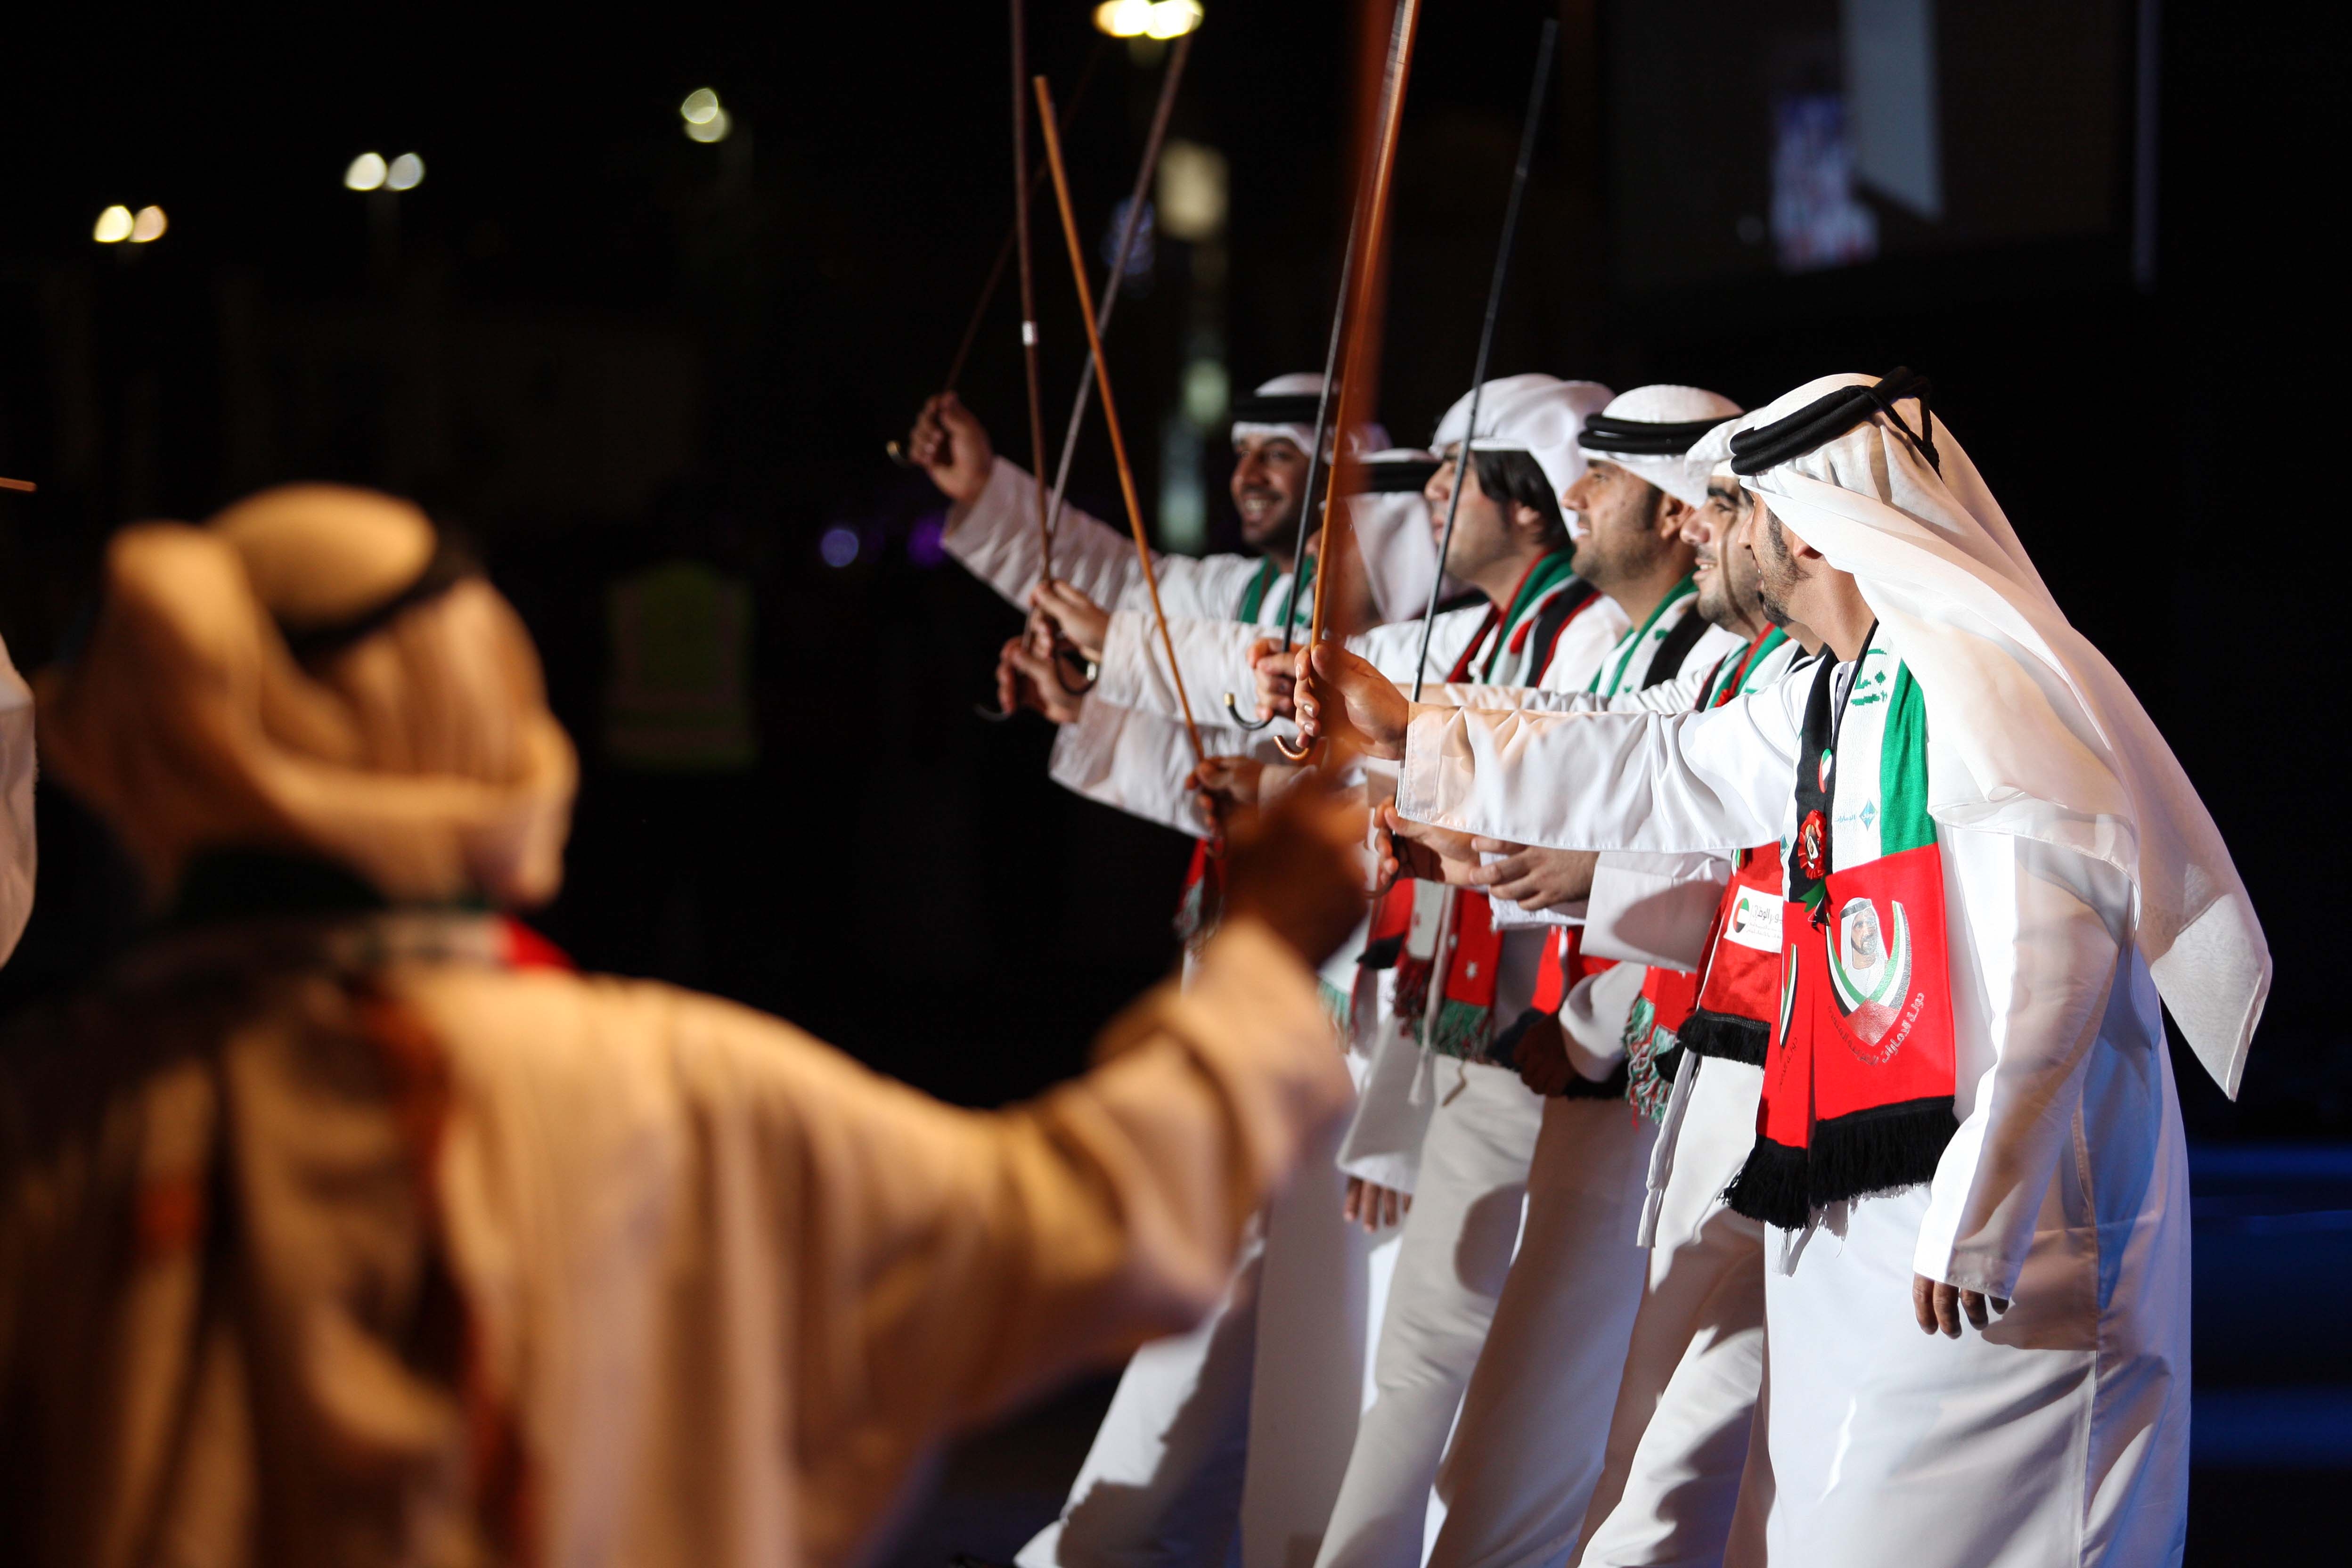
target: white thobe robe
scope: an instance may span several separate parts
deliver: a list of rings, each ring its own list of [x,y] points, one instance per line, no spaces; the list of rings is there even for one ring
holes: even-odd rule
[[[1650,1263],[1601,1468],[1571,1563],[1610,1568],[1724,1562],[1737,1568],[1761,1563],[1769,1485],[1744,1487],[1764,1359],[1763,1226],[1731,1211],[1721,1197],[1753,1147],[1762,1068],[1746,1063],[1685,1053],[1651,1161],[1644,1220]],[[1614,929],[1635,930],[1654,949],[1696,950],[1697,967],[1716,910],[1681,896],[1684,889],[1707,889],[1719,897],[1728,864],[1709,857],[1625,857],[1633,861],[1694,861],[1721,873],[1679,883],[1634,868],[1605,889],[1596,879],[1595,909],[1612,892],[1646,905],[1643,917],[1616,919]],[[1743,690],[1776,684],[1802,654],[1797,643],[1785,640],[1746,673]]]
[[[1639,1287],[1640,1254],[1630,1246],[1649,1132],[1622,1101],[1537,1097],[1510,1068],[1435,1056],[1413,1044],[1410,1020],[1385,1019],[1374,1074],[1350,1129],[1346,1161],[1354,1172],[1413,1193],[1375,1370],[1380,1396],[1363,1419],[1319,1563],[1354,1568],[1413,1568],[1426,1552],[1480,1532],[1492,1516],[1480,1477],[1507,1420],[1475,1415],[1464,1398],[1484,1353],[1548,1370],[1543,1382],[1592,1433],[1592,1468]],[[1588,605],[1564,630],[1540,681],[1554,691],[1580,690],[1631,624],[1605,597]],[[1494,1016],[1507,1023],[1530,1004],[1549,931],[1525,925],[1503,931]],[[1487,614],[1482,604],[1438,617],[1423,674],[1433,688],[1453,670]],[[1376,629],[1350,645],[1401,685],[1412,680],[1420,628],[1404,624]],[[1495,672],[1504,681],[1525,681],[1532,651],[1507,649]],[[1607,1077],[1614,1057],[1602,1056],[1595,1077]]]
[[[2153,981],[2130,935],[2131,888],[2113,868],[2039,842],[1940,826],[1957,1044],[1956,1133],[1927,1187],[1840,1206],[1813,1232],[1769,1235],[1782,1264],[1767,1284],[1772,1555],[1834,1567],[1884,1562],[1894,1541],[1911,1568],[2177,1562],[2185,1532],[2189,1378],[2187,1187],[2183,1136]],[[1793,831],[1793,782],[1808,681],[1802,675],[1703,715],[1564,715],[1430,708],[1414,715],[1400,779],[1400,810],[1415,820],[1561,847],[1726,850]],[[2016,1300],[2010,1313],[1957,1343],[1918,1331],[1909,1306],[1913,1274]],[[1954,764],[1930,730],[1929,775]]]
[[[1281,1568],[1315,1550],[1352,1435],[1394,1232],[1369,1237],[1341,1218],[1341,1180],[1330,1158],[1337,1130],[1305,1161],[1301,1178],[1257,1220],[1235,1271],[1210,1318],[1191,1333],[1147,1346],[1131,1359],[1059,1516],[1020,1551],[1021,1568],[1139,1568],[1220,1561],[1238,1531],[1244,1568]],[[1055,535],[1055,574],[1113,612],[1100,684],[1057,735],[1048,771],[1055,782],[1101,804],[1199,837],[1212,831],[1182,782],[1195,759],[1156,638],[1156,625],[1130,535],[1066,507]],[[950,554],[1021,606],[1041,574],[1033,479],[1000,458],[981,497],[951,512],[943,542]],[[1255,556],[1153,554],[1160,600],[1179,626],[1234,625],[1252,582],[1265,577],[1257,615],[1278,626],[1292,581]],[[1193,683],[1189,691],[1207,753],[1272,755],[1273,731],[1256,736],[1218,719],[1222,690]],[[1347,993],[1360,939],[1325,969],[1325,983]],[[1157,706],[1128,696],[1134,671],[1157,682]]]
[[[1486,1340],[1465,1392],[1459,1421],[1438,1482],[1447,1512],[1431,1555],[1432,1568],[1480,1568],[1552,1563],[1572,1546],[1603,1468],[1609,1415],[1617,1402],[1647,1260],[1634,1241],[1644,1207],[1644,1173],[1656,1129],[1624,1101],[1552,1098],[1544,1101],[1541,1132],[1531,1156],[1525,1230]],[[1736,634],[1710,626],[1684,655],[1680,671],[1643,689],[1658,648],[1696,608],[1696,595],[1684,594],[1621,637],[1601,661],[1587,701],[1653,710],[1668,695],[1685,710],[1697,696],[1697,683],[1745,645]],[[1643,975],[1639,964],[1622,963],[1580,981],[1562,1003],[1560,1023],[1571,1062],[1588,1079],[1606,1078],[1624,1057],[1623,1034]],[[1645,921],[1618,903],[1643,892],[1640,880],[1621,875],[1605,881],[1598,874],[1584,910],[1589,944],[1595,915],[1611,934],[1638,930]],[[1523,910],[1497,904],[1497,924],[1528,924]]]

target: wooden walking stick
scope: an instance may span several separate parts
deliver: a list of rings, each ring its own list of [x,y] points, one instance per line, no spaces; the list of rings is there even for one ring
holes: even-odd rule
[[[1397,0],[1380,94],[1358,93],[1373,130],[1358,187],[1363,193],[1348,264],[1347,343],[1336,400],[1335,430],[1346,432],[1377,399],[1380,328],[1376,309],[1383,295],[1387,239],[1387,216],[1402,115],[1418,22],[1420,0]],[[1330,632],[1328,623],[1328,590],[1346,541],[1348,513],[1337,502],[1362,461],[1337,440],[1324,500],[1321,552],[1306,647],[1310,650]],[[1297,764],[1312,761],[1323,747],[1320,738],[1297,747],[1280,738],[1275,743],[1283,756]],[[1380,0],[1365,0],[1365,37],[1369,44]]]
[[[1087,281],[1085,249],[1076,224],[1058,135],[1055,132],[1051,92],[1044,76],[1034,79],[1046,154],[1103,410],[1121,490],[1142,574],[1196,765],[1207,755],[1189,702],[1158,587],[1157,575],[1098,331],[1091,289]]]
[[[1043,479],[1045,454],[1030,224],[1030,172],[1028,157],[1027,103],[1023,89],[1026,72],[1024,15],[1025,0],[1011,0],[1012,115],[1015,194],[1015,230],[1022,325],[1021,330],[1033,475]],[[1036,492],[1036,520],[1043,558],[1050,564],[1051,544],[1046,497],[1041,484]],[[1052,115],[1048,108],[1045,123],[1051,140]]]
[[[1180,37],[1171,55],[1095,321],[1097,333],[1108,331],[1135,242],[1141,231],[1146,202],[1158,164],[1175,97],[1189,55],[1192,35]],[[1040,584],[1052,582],[1052,552],[1066,500],[1067,478],[1096,379],[1091,356],[1085,363],[1066,429],[1051,491],[1039,576]],[[1090,690],[1098,672],[1074,647],[1056,635],[1051,663],[1056,681],[1073,697]],[[1003,722],[1014,717],[1018,709],[1004,710],[976,704],[975,715],[990,722]],[[1065,671],[1066,665],[1078,671],[1076,684]],[[1041,182],[1050,170],[1041,165],[1036,174]],[[1071,118],[1066,109],[1060,122],[1065,129]]]

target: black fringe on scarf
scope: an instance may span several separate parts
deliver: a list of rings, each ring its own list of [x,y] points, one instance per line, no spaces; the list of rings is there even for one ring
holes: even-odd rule
[[[1764,1021],[1701,1008],[1690,1015],[1677,1033],[1680,1042],[1696,1056],[1709,1057],[1760,1067],[1764,1064],[1770,1029]]]
[[[1930,1181],[1957,1125],[1950,1097],[1930,1097],[1856,1112],[1813,1125],[1810,1149],[1795,1148],[1759,1136],[1748,1158],[1723,1194],[1728,1206],[1740,1215],[1788,1230],[1802,1229],[1813,1213],[1832,1204],[1899,1192]]]
[[[1958,1130],[1951,1096],[1926,1098],[1874,1108],[1815,1123],[1811,1133],[1809,1197],[1813,1208],[1852,1199],[1897,1192],[1931,1180],[1946,1146]]]
[[[1810,1217],[1806,1150],[1771,1142],[1759,1134],[1747,1161],[1724,1193],[1725,1201],[1733,1211],[1749,1218],[1790,1230],[1801,1229]]]

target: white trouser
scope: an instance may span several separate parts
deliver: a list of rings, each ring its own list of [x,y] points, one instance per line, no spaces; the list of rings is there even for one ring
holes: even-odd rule
[[[1363,1415],[1317,1563],[1318,1568],[1416,1568],[1423,1559],[1431,1492],[1450,1429],[1509,1270],[1544,1104],[1509,1069],[1444,1058],[1434,1064],[1435,1108],[1424,1140],[1412,1208],[1406,1218],[1375,1361],[1376,1398]]]
[[[1058,1519],[1030,1541],[1015,1559],[1021,1568],[1217,1568],[1226,1562],[1238,1523],[1244,1568],[1283,1568],[1311,1560],[1338,1489],[1367,1392],[1369,1362],[1398,1238],[1394,1228],[1373,1237],[1347,1224],[1340,1211],[1345,1182],[1330,1161],[1342,1129],[1334,1126],[1292,1183],[1253,1224],[1225,1294],[1210,1318],[1192,1332],[1149,1343],[1132,1356]]]
[[[1297,1568],[1314,1560],[1344,1474],[1365,1399],[1374,1326],[1397,1247],[1398,1226],[1371,1237],[1347,1221],[1342,1211],[1346,1179],[1334,1163],[1344,1124],[1334,1126],[1266,1214],[1266,1240],[1257,1310],[1256,1350],[1247,1419],[1247,1454],[1240,1505],[1241,1562],[1244,1568]]]
[[[1431,1559],[1431,1568],[1517,1568],[1556,1563],[1573,1546],[1599,1474],[1648,1258],[1635,1240],[1654,1127],[1623,1100],[1553,1098],[1543,1102],[1540,1134],[1529,1170],[1525,1228],[1437,1485],[1447,1511]]]
[[[1645,1288],[1634,1325],[1601,1475],[1585,1518],[1582,1550],[1571,1561],[1594,1568],[1691,1568],[1720,1563],[1734,1568],[1761,1564],[1767,1488],[1741,1489],[1764,1362],[1764,1226],[1730,1211],[1720,1197],[1753,1147],[1762,1069],[1744,1063],[1685,1055],[1675,1089],[1685,1103],[1669,1149],[1662,1133],[1656,1160],[1667,1164]]]
[[[1147,1343],[1131,1356],[1059,1517],[1028,1542],[1014,1558],[1019,1568],[1217,1568],[1224,1563],[1235,1532],[1243,1486],[1265,1252],[1263,1216],[1252,1225],[1229,1287],[1209,1317],[1191,1332]]]

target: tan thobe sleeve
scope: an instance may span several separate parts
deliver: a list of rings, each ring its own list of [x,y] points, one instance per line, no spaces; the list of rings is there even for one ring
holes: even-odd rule
[[[1103,1033],[1094,1070],[1033,1102],[994,1114],[954,1109],[873,1073],[773,1017],[652,984],[441,967],[406,987],[448,1044],[460,1097],[439,1171],[451,1242],[483,1330],[493,1381],[515,1390],[541,1469],[535,1484],[549,1554],[618,1537],[636,1562],[768,1561],[744,1541],[788,1542],[810,1563],[841,1563],[864,1545],[929,1445],[1066,1374],[1196,1321],[1223,1289],[1243,1226],[1350,1098],[1349,1079],[1307,967],[1261,924],[1233,920],[1206,949],[1191,991],[1155,989]],[[901,1010],[908,1027],[946,1029],[936,1013]]]
[[[1292,1167],[1313,1132],[1345,1110],[1350,1083],[1307,970],[1261,926],[1230,922],[1208,946],[1189,993],[1164,985],[1133,1007],[1101,1037],[1104,1062],[1087,1076],[1028,1105],[992,1117],[952,1112],[908,1094],[861,1107],[858,1118],[820,1129],[835,1186],[827,1208],[835,1219],[806,1261],[824,1274],[826,1365],[803,1361],[803,1432],[813,1467],[807,1496],[811,1557],[823,1559],[827,1537],[862,1531],[866,1519],[824,1517],[835,1491],[822,1477],[833,1456],[878,1448],[910,1456],[946,1428],[978,1419],[1066,1373],[1194,1323],[1222,1292],[1243,1226]]]

